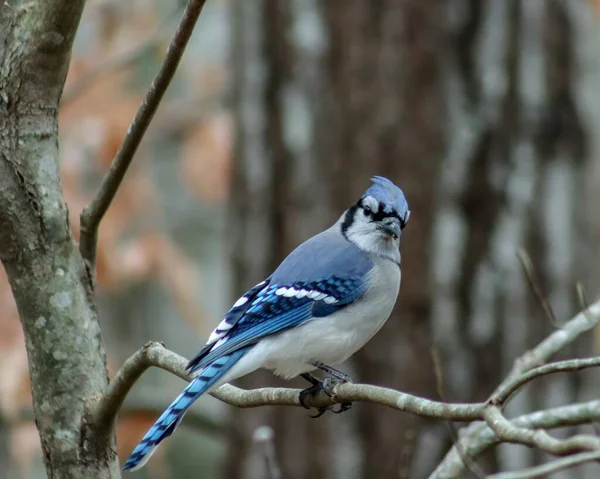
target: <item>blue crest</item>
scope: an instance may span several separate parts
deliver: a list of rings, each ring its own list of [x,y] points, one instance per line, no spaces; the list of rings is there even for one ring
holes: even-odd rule
[[[406,218],[408,213],[408,205],[405,196],[401,189],[388,179],[380,176],[374,176],[371,180],[373,184],[368,188],[362,196],[362,198],[369,196],[371,196],[377,200],[385,213],[397,213],[400,218]]]

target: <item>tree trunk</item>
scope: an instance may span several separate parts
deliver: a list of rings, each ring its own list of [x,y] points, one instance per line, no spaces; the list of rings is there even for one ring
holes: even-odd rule
[[[7,273],[23,325],[28,356],[36,424],[39,430],[48,478],[120,478],[113,434],[91,430],[86,418],[86,405],[100,397],[108,382],[104,349],[92,293],[91,277],[71,235],[67,208],[62,196],[58,170],[58,105],[69,63],[71,46],[84,5],[84,1],[13,2],[0,6],[0,172],[0,259]]]
[[[430,397],[438,396],[431,347],[439,351],[447,400],[484,400],[518,356],[553,328],[529,290],[516,254],[520,247],[530,251],[542,285],[560,320],[577,310],[575,284],[580,279],[592,293],[596,255],[591,166],[598,147],[591,141],[600,124],[597,94],[590,88],[598,79],[598,69],[581,70],[595,42],[588,2],[464,0],[310,1],[232,1],[234,92],[237,134],[232,201],[231,243],[236,295],[266,276],[297,244],[328,225],[360,196],[372,174],[387,175],[404,189],[413,214],[401,246],[403,278],[398,306],[383,330],[345,366],[355,379]],[[254,426],[272,424],[283,478],[363,477],[368,478],[427,477],[450,443],[444,428],[380,407],[358,405],[350,412],[313,421],[303,412],[271,408],[253,412],[236,411],[228,478],[261,478],[258,451],[250,442]],[[585,397],[585,383],[573,374],[543,382],[512,400],[511,413],[529,411]],[[525,467],[541,460],[528,450],[505,445],[485,463],[490,470]],[[265,373],[248,378],[246,385],[259,386],[278,382]],[[578,353],[590,352],[588,343]]]

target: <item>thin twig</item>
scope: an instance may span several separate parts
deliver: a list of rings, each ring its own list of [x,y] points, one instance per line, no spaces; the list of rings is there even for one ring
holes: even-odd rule
[[[557,328],[561,328],[558,321],[551,305],[544,294],[538,278],[535,272],[535,269],[529,255],[522,247],[518,252],[517,256],[521,264],[527,278],[529,285],[541,306],[546,316],[552,325]]]
[[[590,306],[588,310],[580,312],[560,328],[552,333],[532,349],[516,359],[512,370],[502,383],[497,387],[493,394],[494,395],[516,377],[533,368],[542,365],[552,356],[563,349],[585,332],[590,330],[596,326],[600,320],[600,300]]]
[[[600,301],[597,301],[586,310],[581,312],[543,340],[535,347],[517,359],[510,373],[492,394],[492,397],[505,389],[507,384],[525,372],[537,366],[543,365],[549,358],[577,339],[582,334],[594,328],[600,320]],[[455,445],[447,454],[430,477],[432,479],[451,477],[458,477],[465,466]],[[476,457],[468,443],[486,430],[486,424],[474,423],[463,429],[459,443],[472,458]],[[447,476],[449,471],[453,472]]]
[[[500,473],[488,476],[488,479],[539,479],[550,475],[562,470],[585,464],[586,463],[600,460],[600,451],[596,451],[577,454],[566,458],[558,459],[542,465],[526,469],[527,470]]]
[[[516,427],[528,429],[551,429],[586,424],[592,421],[600,420],[600,400],[589,401],[589,402],[573,404],[545,410],[533,412],[511,419],[511,423]],[[472,430],[462,434],[460,442],[470,457],[477,457],[490,448],[497,445],[503,441],[484,423],[478,422],[467,428]],[[465,467],[458,453],[456,448],[452,448],[441,463],[439,463],[435,471],[430,475],[430,479],[447,479],[461,477]]]
[[[600,439],[595,436],[585,435],[576,435],[563,440],[556,439],[551,436],[545,431],[540,429],[536,430],[529,429],[516,426],[510,421],[504,417],[499,407],[495,406],[490,406],[484,410],[484,416],[486,423],[503,442],[520,444],[539,449],[554,455],[566,455],[575,452],[588,451],[600,449]]]
[[[566,360],[552,363],[532,369],[519,376],[513,377],[510,381],[503,383],[502,388],[496,390],[488,401],[490,404],[504,406],[511,396],[525,384],[537,378],[550,374],[561,372],[572,372],[600,366],[600,357],[592,357],[594,358]]]
[[[95,267],[99,224],[115,196],[137,149],[174,75],[206,0],[189,0],[180,23],[169,46],[164,60],[128,130],[124,140],[119,149],[108,171],[91,203],[84,208],[81,214],[81,226],[80,251],[87,263],[91,274],[95,276]]]

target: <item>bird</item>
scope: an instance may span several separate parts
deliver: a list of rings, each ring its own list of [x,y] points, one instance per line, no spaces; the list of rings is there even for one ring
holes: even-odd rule
[[[349,376],[331,366],[342,363],[367,343],[380,329],[389,317],[399,295],[401,272],[400,238],[411,214],[404,193],[390,180],[380,176],[373,176],[370,185],[355,204],[345,211],[331,227],[304,242],[289,254],[271,275],[250,289],[238,299],[214,330],[203,348],[187,365],[187,370],[195,377],[157,420],[135,448],[123,466],[123,470],[137,470],[145,464],[160,443],[172,434],[193,402],[205,393],[261,368],[271,370],[275,375],[288,379],[301,376],[312,384],[300,393],[300,403],[305,407],[305,397],[323,389],[329,395],[336,383],[352,380]],[[309,373],[319,369],[330,376],[322,381]],[[332,412],[343,412],[351,406],[348,402]],[[321,408],[317,417],[330,408]]]

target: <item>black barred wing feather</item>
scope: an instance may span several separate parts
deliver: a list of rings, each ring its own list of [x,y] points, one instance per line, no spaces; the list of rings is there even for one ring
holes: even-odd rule
[[[298,325],[312,318],[328,316],[344,306],[357,300],[365,291],[364,277],[344,278],[332,276],[323,280],[295,282],[291,285],[283,285],[271,284],[268,280],[254,287],[238,301],[215,330],[204,348],[188,365],[188,369],[193,372],[207,366],[213,361],[240,348],[253,344],[265,337]]]
[[[259,283],[249,290],[236,301],[224,318],[211,334],[206,344],[203,348],[187,365],[187,371],[194,372],[199,369],[199,363],[213,347],[216,343],[224,337],[231,329],[244,315],[251,306],[253,301],[261,291],[267,288],[271,278],[269,278]]]

